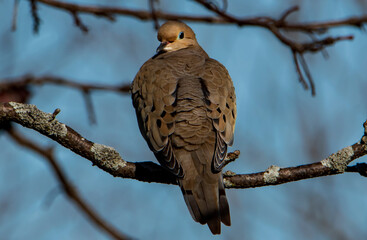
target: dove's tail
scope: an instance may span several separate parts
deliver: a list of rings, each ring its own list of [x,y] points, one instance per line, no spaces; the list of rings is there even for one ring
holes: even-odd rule
[[[180,184],[183,195],[187,206],[194,220],[203,224],[208,224],[209,228],[213,234],[220,234],[221,230],[221,222],[228,226],[232,225],[231,224],[229,208],[221,176],[220,176],[217,183],[208,184],[203,181],[198,182],[186,183],[184,179],[180,180]],[[191,187],[186,186],[191,184]],[[218,175],[222,175],[219,172]]]
[[[190,169],[192,171],[186,171],[184,176],[179,182],[186,204],[194,220],[203,224],[207,224],[213,234],[220,234],[221,230],[221,222],[228,226],[232,225],[231,224],[229,207],[222,179],[222,173],[212,173],[210,167],[204,164],[202,165],[197,157],[200,156],[200,150],[186,155],[197,166]]]

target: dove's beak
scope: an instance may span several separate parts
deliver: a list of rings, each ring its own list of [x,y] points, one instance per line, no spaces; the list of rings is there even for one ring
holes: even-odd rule
[[[156,53],[161,53],[165,52],[165,48],[168,44],[168,42],[162,42],[159,46],[156,51]]]
[[[164,41],[166,42],[162,42],[159,46],[156,51],[156,54],[152,57],[153,59],[157,57],[157,56],[166,52],[167,52],[168,48],[167,50],[167,44],[168,46],[169,42]]]

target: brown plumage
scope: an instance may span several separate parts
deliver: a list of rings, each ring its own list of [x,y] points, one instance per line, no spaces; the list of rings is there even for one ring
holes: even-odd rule
[[[154,153],[160,164],[176,175],[190,213],[195,221],[208,225],[213,234],[220,234],[222,221],[228,227],[231,223],[228,203],[226,197],[221,173],[224,158],[227,152],[227,145],[232,145],[236,114],[236,102],[234,89],[232,81],[225,67],[217,61],[210,58],[197,42],[195,35],[191,28],[181,22],[169,21],[161,26],[158,32],[158,39],[161,43],[157,50],[157,54],[147,61],[141,68],[134,79],[132,87],[132,97],[141,133]]]

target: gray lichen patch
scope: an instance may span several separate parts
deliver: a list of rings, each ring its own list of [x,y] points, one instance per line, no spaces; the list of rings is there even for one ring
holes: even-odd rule
[[[105,168],[114,170],[115,171],[126,166],[126,162],[122,159],[118,152],[113,148],[108,146],[96,143],[95,142],[91,148],[91,150],[94,154],[95,159],[96,159],[101,166]]]
[[[279,177],[279,173],[280,167],[273,165],[271,165],[264,173],[264,182],[268,184],[269,183],[274,183],[276,182],[278,177]]]
[[[232,188],[236,186],[236,184],[235,184],[229,180],[225,178],[224,177],[223,182],[225,187],[228,188]]]
[[[27,127],[31,127],[40,132],[48,136],[54,136],[65,137],[67,134],[67,127],[63,124],[59,122],[54,118],[52,114],[43,112],[38,109],[35,105],[18,103],[14,102],[8,102],[12,107],[21,120]]]
[[[351,158],[354,154],[354,152],[352,146],[349,146],[338,151],[338,152],[331,155],[327,158],[321,161],[321,163],[322,165],[330,168],[333,170],[335,170],[340,173],[344,172],[348,164],[350,163],[351,159]]]
[[[232,171],[228,170],[224,172],[223,171],[223,176],[228,177],[228,176],[232,176],[236,175],[236,173]]]

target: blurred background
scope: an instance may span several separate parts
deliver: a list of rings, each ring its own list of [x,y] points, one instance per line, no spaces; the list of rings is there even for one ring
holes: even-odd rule
[[[362,123],[367,119],[367,34],[355,27],[340,27],[329,30],[329,36],[354,35],[354,41],[343,41],[327,48],[329,58],[325,59],[321,53],[305,55],[315,82],[316,92],[315,98],[300,85],[290,50],[267,30],[254,27],[189,23],[196,33],[199,42],[209,55],[222,63],[231,75],[236,89],[238,113],[234,145],[230,150],[241,150],[241,157],[224,169],[240,173],[252,173],[264,170],[271,165],[286,167],[316,162],[341,149],[358,141],[363,133]],[[276,186],[251,189],[227,190],[232,218],[232,227],[223,227],[222,235],[213,237],[208,228],[192,221],[178,186],[139,182],[135,180],[115,178],[70,151],[32,130],[16,126],[26,137],[43,146],[54,146],[57,159],[72,183],[92,207],[108,222],[123,232],[138,239],[367,239],[367,196],[366,179],[355,173],[313,179]],[[38,3],[41,22],[39,34],[34,34],[29,1],[20,1],[16,32],[11,32],[13,1],[0,0],[0,79],[31,74],[35,76],[52,75],[83,83],[111,85],[129,84],[143,63],[154,54],[158,44],[153,22],[121,16],[113,23],[95,16],[79,15],[90,30],[87,35],[76,27],[69,13]],[[0,238],[12,240],[27,239],[110,239],[107,235],[89,221],[62,192],[46,161],[38,155],[17,145],[4,132],[0,132]],[[29,102],[46,112],[53,112],[56,107],[61,109],[58,119],[92,141],[114,147],[126,161],[156,161],[140,134],[130,96],[106,91],[93,92],[92,97],[97,123],[90,125],[83,96],[78,90],[49,84],[31,87],[32,96]],[[228,12],[238,16],[268,16],[276,18],[293,5],[300,5],[300,11],[292,14],[288,21],[297,22],[335,20],[367,14],[367,2],[362,0],[344,1],[339,0],[309,1],[285,0],[237,1],[229,1]],[[192,1],[178,1],[160,0],[158,8],[167,12],[193,15],[210,14]],[[149,1],[79,0],[70,2],[149,10]],[[310,39],[294,33],[293,39]],[[365,156],[355,162],[367,161]]]

